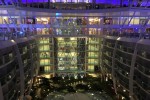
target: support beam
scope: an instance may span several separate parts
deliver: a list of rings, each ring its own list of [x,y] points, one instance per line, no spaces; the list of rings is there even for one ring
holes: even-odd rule
[[[134,100],[133,94],[134,96],[133,90],[134,80],[133,82],[134,78],[133,80],[134,74],[134,69],[136,61],[137,51],[137,44],[138,46],[137,42],[134,49],[134,52],[132,58],[131,65],[130,72],[129,76],[130,74],[129,78],[130,76],[129,81],[129,91],[130,89],[129,94],[130,100]]]
[[[118,43],[117,39],[116,38],[115,45],[113,52],[112,63],[112,74],[113,78],[112,76],[114,88],[115,89],[115,93],[117,93],[116,83],[115,74],[115,67],[114,69],[115,65],[115,57]]]
[[[11,32],[11,30],[9,26],[9,24],[4,18],[4,22],[7,26],[7,31],[10,32]]]
[[[104,57],[104,53],[102,53],[101,57],[100,61],[101,59],[101,65],[102,76],[102,80],[101,80],[102,82],[105,78],[106,71],[105,70],[103,67],[104,63],[104,61],[102,61],[102,60]],[[104,47],[106,40],[104,37],[103,40],[101,47],[101,52],[104,52]]]
[[[20,79],[20,90],[21,88],[20,92],[20,96],[21,100],[23,100],[24,96],[24,90],[25,86],[24,81],[24,73],[23,64],[21,56],[19,49],[17,45],[16,44],[14,48],[17,56],[17,60],[19,65]]]
[[[31,72],[30,70],[31,78],[29,87],[28,96],[30,94],[33,82],[33,78],[34,68],[35,66],[33,64],[34,60],[33,62],[33,56],[32,52],[33,53],[31,45],[30,47],[30,42],[29,40],[27,45],[29,49],[29,52],[30,56],[29,54],[31,61],[30,59],[31,67],[30,65]]]
[[[126,17],[122,24],[122,28],[123,28],[127,20],[127,19]]]
[[[2,86],[1,85],[1,81],[0,84],[0,100],[4,100],[3,95]]]
[[[135,17],[136,12],[135,10],[131,18],[128,23],[128,26],[134,17]]]

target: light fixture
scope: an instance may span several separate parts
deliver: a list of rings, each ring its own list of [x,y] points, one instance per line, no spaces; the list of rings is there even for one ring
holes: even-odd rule
[[[125,88],[123,91],[124,92],[126,92]]]

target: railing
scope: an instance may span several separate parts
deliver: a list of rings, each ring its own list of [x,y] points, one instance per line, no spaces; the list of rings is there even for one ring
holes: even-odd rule
[[[13,33],[7,32],[0,32],[0,40],[8,40],[13,39],[26,37],[35,35],[44,36],[103,36],[100,34],[94,34],[84,33],[80,34],[76,33],[62,34],[55,33],[51,34],[52,33],[46,34],[39,34],[35,32],[17,32]],[[104,34],[107,36],[124,37],[129,38],[137,38],[150,39],[150,33],[108,33],[110,34]]]
[[[17,32],[13,33],[7,32],[0,32],[0,40],[9,40],[13,39],[26,37],[35,35],[34,32]]]
[[[93,34],[85,33],[76,33],[78,32],[73,33],[69,32],[71,33],[62,33],[60,34],[56,32],[50,33],[45,33],[47,34],[43,33],[31,32],[17,32],[13,33],[7,32],[0,32],[0,40],[9,40],[13,39],[26,37],[31,36],[38,35],[39,37],[43,36],[41,37],[54,37],[61,36],[59,37],[63,36],[66,37],[64,36],[69,37],[67,36],[71,37],[69,36],[77,37],[75,36],[80,37],[88,36],[93,37],[101,36],[101,35],[97,33]]]
[[[133,38],[139,38],[150,39],[150,33],[119,33],[115,32],[113,33],[109,33],[105,35],[110,36],[122,37]]]

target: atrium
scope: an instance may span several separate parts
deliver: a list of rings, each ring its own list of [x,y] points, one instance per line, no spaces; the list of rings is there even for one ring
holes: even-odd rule
[[[76,100],[150,100],[150,32],[150,0],[0,0],[0,100]]]

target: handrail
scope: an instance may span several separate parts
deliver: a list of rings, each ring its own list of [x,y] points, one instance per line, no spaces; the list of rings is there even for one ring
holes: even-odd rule
[[[150,39],[150,33],[129,33],[123,32],[125,33],[121,32],[123,33],[115,32],[111,32],[105,35],[107,36],[111,36],[120,37],[133,38],[139,38]]]

